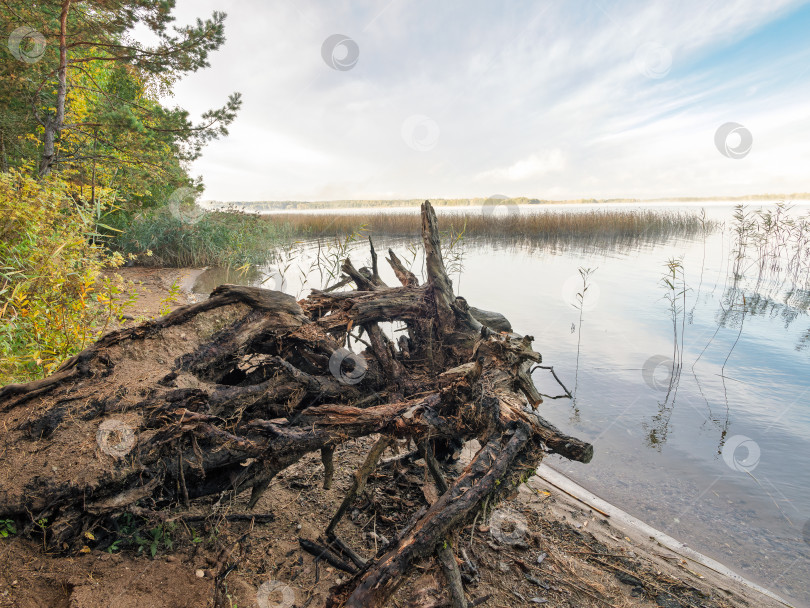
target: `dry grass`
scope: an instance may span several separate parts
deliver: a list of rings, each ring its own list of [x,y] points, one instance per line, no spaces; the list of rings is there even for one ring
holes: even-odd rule
[[[648,210],[595,210],[583,212],[569,211],[521,212],[515,208],[504,208],[491,213],[469,211],[441,214],[440,221],[443,229],[475,237],[544,239],[549,238],[594,236],[638,237],[645,235],[656,237],[699,234],[703,228],[699,214]],[[419,234],[421,227],[420,215],[416,213],[391,213],[371,212],[363,214],[318,213],[314,214],[271,214],[264,216],[265,220],[287,227],[290,233],[315,237],[348,234],[364,229],[374,235],[389,236],[410,236]]]

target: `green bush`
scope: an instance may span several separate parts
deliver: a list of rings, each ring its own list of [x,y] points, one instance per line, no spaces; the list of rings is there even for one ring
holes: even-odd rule
[[[264,219],[258,216],[235,211],[206,213],[194,223],[182,221],[173,215],[167,206],[134,214],[118,213],[108,218],[107,222],[118,231],[109,240],[109,247],[123,254],[139,256],[139,264],[172,267],[239,267],[266,263],[273,257],[275,248],[278,244],[291,238],[291,232],[287,226]]]

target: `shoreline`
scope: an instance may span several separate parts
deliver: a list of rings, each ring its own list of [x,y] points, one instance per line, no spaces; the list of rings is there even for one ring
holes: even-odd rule
[[[670,536],[603,499],[547,464],[543,463],[537,469],[535,476],[529,479],[527,484],[550,486],[562,492],[573,500],[610,519],[610,523],[628,534],[632,533],[640,539],[652,540],[656,544],[697,565],[707,569],[735,584],[741,586],[757,596],[755,599],[767,598],[773,601],[775,605],[796,608],[793,604],[766,588],[740,575],[720,562],[690,547],[686,544]]]

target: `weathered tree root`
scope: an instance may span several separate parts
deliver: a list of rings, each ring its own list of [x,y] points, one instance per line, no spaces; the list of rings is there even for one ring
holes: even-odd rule
[[[74,552],[123,512],[154,513],[166,507],[183,507],[201,496],[235,496],[250,488],[249,508],[254,507],[274,477],[308,453],[319,451],[325,468],[324,488],[331,487],[336,447],[352,438],[381,435],[355,478],[353,487],[317,545],[303,539],[301,545],[358,572],[332,591],[327,606],[383,606],[403,581],[415,561],[437,555],[446,572],[456,607],[466,603],[449,539],[487,503],[509,496],[548,451],[588,463],[593,446],[562,433],[537,415],[534,408],[542,401],[529,374],[542,357],[531,348],[533,338],[517,335],[503,316],[471,307],[463,298],[455,297],[440,253],[437,217],[427,201],[421,211],[428,281],[422,285],[391,250],[387,259],[402,287],[388,287],[381,279],[372,242],[372,269],[356,269],[348,258],[342,267],[355,291],[314,291],[300,303],[284,293],[229,285],[218,287],[207,301],[180,308],[163,318],[108,334],[43,380],[0,388],[0,426],[5,429],[0,446],[0,516],[43,530],[48,547]],[[424,457],[441,495],[430,507],[415,514],[396,540],[366,561],[334,535],[335,528],[391,440],[412,439]],[[455,481],[446,481],[439,461],[453,443],[477,439],[483,446]],[[355,354],[344,347],[355,329],[362,331],[365,350]],[[406,330],[395,344],[379,323],[402,322]]]

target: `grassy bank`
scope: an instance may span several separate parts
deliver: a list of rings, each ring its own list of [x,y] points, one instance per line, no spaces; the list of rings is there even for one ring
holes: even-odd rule
[[[291,240],[294,236],[290,227],[282,223],[263,221],[257,215],[240,212],[212,212],[203,214],[196,222],[184,221],[171,213],[167,206],[135,214],[117,214],[107,223],[117,231],[109,241],[109,247],[125,256],[136,255],[141,265],[176,267],[238,267],[265,263],[270,258],[275,247]]]

